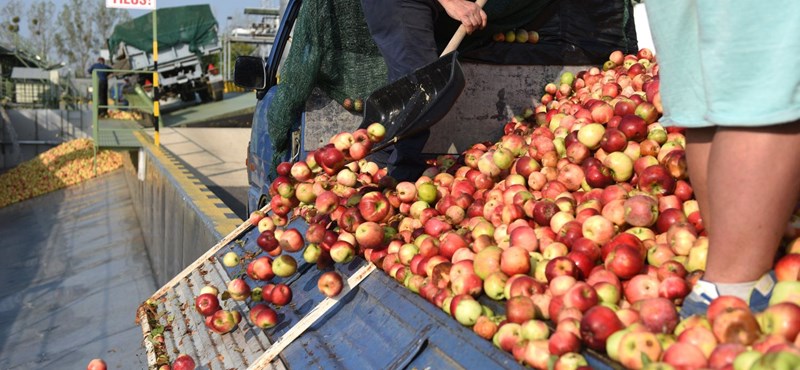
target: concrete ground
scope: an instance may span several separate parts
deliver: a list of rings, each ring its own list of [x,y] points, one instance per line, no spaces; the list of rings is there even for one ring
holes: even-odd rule
[[[141,369],[147,367],[140,326],[135,323],[137,307],[157,289],[147,256],[143,237],[123,172],[119,170],[75,186],[0,209],[0,334],[0,369],[83,369],[92,358],[103,358],[111,369]]]
[[[245,165],[247,146],[250,134],[250,128],[177,127],[161,129],[160,137],[161,145],[175,156],[194,175],[199,179],[237,215],[242,219],[246,219],[247,192],[248,188],[247,173]],[[147,133],[152,136],[154,131],[148,129]]]

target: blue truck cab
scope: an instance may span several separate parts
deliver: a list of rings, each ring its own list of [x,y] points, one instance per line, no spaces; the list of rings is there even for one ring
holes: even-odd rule
[[[365,279],[358,298],[349,299],[345,306],[316,326],[316,330],[325,337],[332,338],[340,332],[365,333],[370,330],[359,321],[347,317],[356,317],[374,320],[403,329],[388,341],[375,335],[365,335],[359,352],[338,358],[354,368],[360,368],[359,361],[376,356],[372,364],[380,363],[382,368],[412,368],[416,366],[436,368],[522,368],[511,355],[495,347],[456,322],[444,312],[398,284],[385,274],[377,272]],[[575,72],[587,69],[590,64],[560,63],[553,58],[530,64],[494,64],[461,60],[467,87],[448,115],[432,128],[431,136],[423,152],[427,154],[459,154],[475,143],[498,140],[503,134],[503,127],[516,113],[520,113],[542,94],[542,87],[555,80],[565,71]],[[260,209],[269,202],[270,168],[273,153],[269,131],[268,112],[277,92],[278,71],[301,6],[302,0],[289,0],[268,59],[241,56],[236,62],[234,78],[237,85],[258,90],[246,162],[248,175],[248,212]],[[292,162],[303,159],[333,133],[352,129],[360,123],[362,116],[345,111],[337,102],[315,93],[306,101],[306,108],[291,125],[291,151],[283,160]],[[332,365],[303,351],[297,351],[296,356],[284,355],[289,362],[303,368]],[[616,369],[620,366],[596,351],[585,350],[583,354],[594,369]],[[338,353],[348,353],[349,348],[337,348],[342,346],[334,340],[316,345]],[[504,307],[483,297],[480,302],[498,312],[504,311]],[[329,124],[331,116],[343,121],[339,126]],[[521,47],[517,45],[498,45],[500,50]],[[302,219],[293,221],[298,229],[304,230]],[[312,280],[302,280],[303,285],[311,284]],[[603,46],[608,49],[618,49],[618,46]],[[541,49],[533,49],[529,53],[536,54]]]

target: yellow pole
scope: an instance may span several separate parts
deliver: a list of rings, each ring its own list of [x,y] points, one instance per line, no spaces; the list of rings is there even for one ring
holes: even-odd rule
[[[154,136],[154,144],[158,147],[160,144],[160,135],[159,131],[160,127],[160,121],[159,102],[160,98],[159,87],[158,62],[158,53],[157,30],[157,9],[153,9],[152,13],[153,33],[153,61],[154,65],[153,80],[153,87],[154,91],[153,106]]]

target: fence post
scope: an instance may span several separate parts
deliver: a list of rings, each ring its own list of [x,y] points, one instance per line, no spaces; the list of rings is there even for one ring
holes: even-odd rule
[[[94,157],[93,162],[94,176],[97,176],[97,169],[96,164],[97,158],[97,154],[99,142],[99,130],[98,126],[99,122],[98,117],[99,88],[98,71],[93,69],[92,74],[92,127],[94,140]]]

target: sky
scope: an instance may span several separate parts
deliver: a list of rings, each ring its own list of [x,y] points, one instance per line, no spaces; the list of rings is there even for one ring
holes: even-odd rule
[[[263,7],[276,8],[280,6],[280,0],[156,0],[158,8],[163,8],[190,5],[207,4],[211,5],[212,11],[217,19],[221,29],[225,29],[226,25],[227,17],[231,17],[235,20],[245,20],[244,13],[244,8],[259,8]],[[137,17],[149,13],[149,11],[137,10],[130,10],[132,17]],[[69,0],[52,0],[59,10],[65,4],[69,4]],[[236,25],[232,24],[228,24],[228,29],[232,29],[237,26],[246,27],[248,24],[242,24]]]

